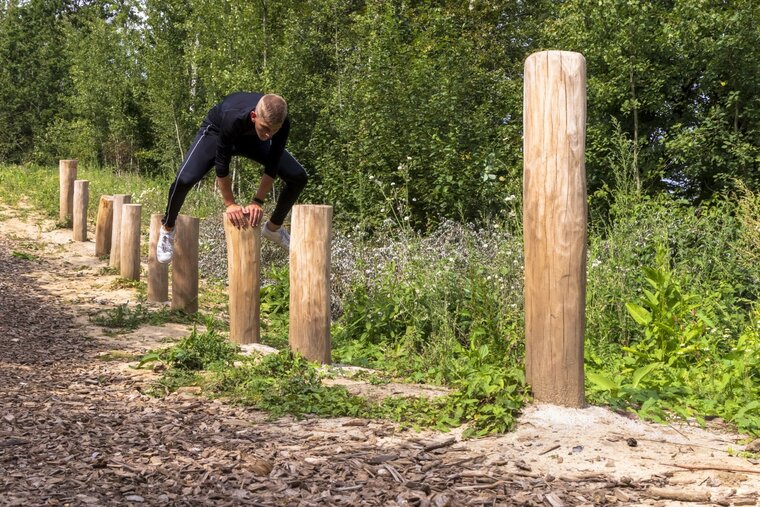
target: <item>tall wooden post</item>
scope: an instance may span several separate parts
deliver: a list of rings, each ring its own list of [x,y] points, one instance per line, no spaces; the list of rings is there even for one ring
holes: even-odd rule
[[[524,201],[526,376],[536,400],[579,408],[585,404],[583,359],[585,312],[587,218],[587,201],[585,167],[586,80],[585,59],[581,54],[561,51],[546,51],[531,55],[525,62],[524,127]]]
[[[198,311],[198,286],[199,278],[198,269],[199,219],[185,215],[178,215],[176,222],[176,233],[174,243],[174,252],[172,262],[172,299],[171,308],[182,310],[188,313],[194,313]]]
[[[121,230],[120,239],[121,243],[120,254],[120,277],[131,280],[139,280],[140,276],[140,254],[141,226],[141,204],[126,204],[122,206],[121,221]]]
[[[66,222],[72,218],[73,208],[74,180],[76,180],[77,170],[77,160],[59,160],[59,221]]]
[[[236,228],[229,219],[225,216],[224,224],[227,248],[228,270],[230,329],[230,340],[234,343],[243,344],[260,342],[260,227]]]
[[[168,301],[168,264],[159,263],[156,257],[156,249],[160,232],[162,225],[162,214],[152,214],[151,217],[149,239],[148,266],[148,301],[155,302],[163,302]]]
[[[298,205],[293,208],[291,224],[292,232],[290,255],[290,318],[289,341],[291,349],[301,354],[309,360],[324,363],[331,363],[330,312],[330,251],[332,228],[332,207],[323,205]]]
[[[113,212],[113,196],[103,194],[100,198],[96,222],[95,241],[96,245],[95,254],[98,258],[104,257],[110,254],[112,234]]]
[[[119,269],[121,258],[121,233],[122,211],[123,205],[131,203],[131,195],[127,194],[115,194],[113,197],[113,204],[112,233],[109,266]]]
[[[74,241],[82,242],[87,241],[87,211],[89,203],[89,181],[85,180],[75,180],[74,185],[73,205],[72,216],[72,236]]]

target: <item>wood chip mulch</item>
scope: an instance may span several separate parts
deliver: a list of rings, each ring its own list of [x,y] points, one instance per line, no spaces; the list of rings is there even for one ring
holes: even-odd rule
[[[0,506],[62,505],[303,506],[413,505],[418,506],[503,505],[549,506],[636,502],[642,486],[616,483],[608,477],[556,478],[531,473],[529,467],[463,452],[445,433],[427,442],[411,431],[400,436],[392,423],[344,418],[268,421],[266,413],[182,394],[159,399],[144,395],[135,379],[94,358],[100,346],[79,331],[64,302],[36,287],[28,272],[42,261],[19,259],[0,241]]]

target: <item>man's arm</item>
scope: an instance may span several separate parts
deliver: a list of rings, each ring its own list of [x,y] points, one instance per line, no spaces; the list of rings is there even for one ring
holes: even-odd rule
[[[225,207],[225,214],[230,220],[234,226],[239,227],[246,225],[247,221],[244,215],[245,213],[245,209],[236,203],[232,189],[232,182],[230,176],[216,177],[222,195]]]
[[[237,203],[236,202],[232,190],[232,183],[230,175],[222,177],[217,177],[217,182],[221,192],[223,199],[225,207],[228,207]]]
[[[267,174],[264,174],[261,180],[258,191],[257,191],[253,202],[244,208],[244,213],[248,214],[248,223],[252,226],[258,226],[259,223],[263,214],[263,203],[271,190],[275,179]]]

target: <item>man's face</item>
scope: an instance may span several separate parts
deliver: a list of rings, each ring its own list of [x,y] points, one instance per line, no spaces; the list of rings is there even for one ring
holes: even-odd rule
[[[251,119],[254,124],[256,133],[259,139],[263,141],[270,140],[276,133],[279,130],[280,126],[271,124],[265,120],[258,114],[256,110],[251,111]]]

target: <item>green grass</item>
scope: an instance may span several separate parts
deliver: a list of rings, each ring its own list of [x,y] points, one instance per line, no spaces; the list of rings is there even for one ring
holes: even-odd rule
[[[171,178],[147,178],[136,173],[122,172],[118,175],[109,169],[92,167],[80,164],[77,170],[77,179],[89,180],[89,189],[88,220],[92,223],[96,221],[100,195],[131,194],[133,204],[142,204],[142,213],[141,220],[144,231],[148,230],[152,213],[163,213],[171,182]],[[0,167],[0,201],[15,207],[20,201],[25,200],[36,210],[57,221],[59,213],[59,176],[57,167],[46,167],[34,165]],[[211,191],[213,179],[209,177],[204,182],[201,190],[189,194],[182,212],[201,218],[222,211],[220,197]],[[57,227],[63,227],[69,224],[56,222]]]
[[[341,312],[335,316],[332,332],[334,361],[375,368],[377,381],[422,382],[447,386],[454,393],[442,399],[388,399],[379,404],[358,398],[338,387],[324,387],[316,367],[285,351],[270,358],[242,359],[222,344],[223,323],[212,322],[204,333],[195,332],[179,345],[143,359],[162,361],[169,366],[156,392],[166,393],[182,385],[200,385],[211,396],[221,396],[280,414],[354,415],[387,418],[417,427],[468,424],[473,435],[507,431],[529,396],[523,375],[523,270],[521,225],[512,217],[477,230],[464,224],[447,224],[425,238],[399,223],[368,238],[344,240],[332,259]],[[591,196],[586,316],[586,390],[590,402],[633,411],[645,418],[664,421],[674,417],[705,421],[717,415],[752,435],[760,435],[760,272],[757,212],[760,198],[748,191],[695,206],[667,195],[652,197],[605,189]],[[53,218],[57,216],[57,168],[7,167],[0,170],[0,201],[13,205],[24,199]],[[271,281],[261,292],[262,342],[284,349],[287,345],[289,291],[287,267],[267,267],[266,278]],[[83,167],[80,177],[91,178],[91,195],[136,191],[134,200],[153,210],[163,209],[168,182]],[[139,306],[116,308],[93,318],[110,329],[133,329],[145,323],[161,323],[177,317]],[[227,313],[224,284],[205,284],[201,297],[203,313],[220,318]],[[202,217],[219,211],[218,198],[207,188],[192,194],[183,211]],[[21,248],[17,254],[33,256],[34,248]]]
[[[105,310],[90,317],[90,322],[105,328],[115,329],[124,332],[132,331],[145,324],[156,325],[162,325],[169,322],[188,324],[197,322],[198,316],[190,315],[178,310],[172,310],[163,306],[157,309],[153,309],[140,303],[132,307],[126,304],[118,306],[112,309]]]

